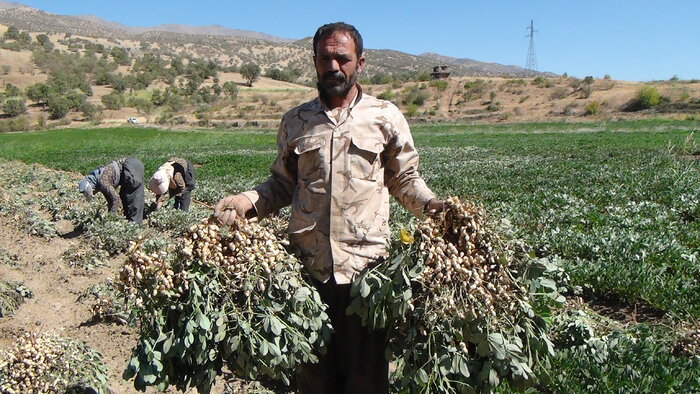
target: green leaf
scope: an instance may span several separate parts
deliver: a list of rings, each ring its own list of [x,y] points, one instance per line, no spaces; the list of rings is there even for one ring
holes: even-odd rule
[[[199,314],[198,316],[199,320],[198,325],[199,323],[199,327],[206,331],[210,330],[211,326],[211,322],[209,318],[204,314]]]
[[[369,285],[368,285],[366,281],[362,281],[360,284],[360,294],[362,298],[367,298],[371,290]]]
[[[427,384],[429,379],[428,375],[424,369],[420,369],[418,372],[417,376],[420,382],[424,384]]]
[[[271,330],[274,335],[279,336],[282,332],[283,325],[282,324],[278,318],[274,316],[270,316],[270,326]]]
[[[172,331],[169,336],[167,338],[163,343],[163,353],[167,355],[169,352],[172,346],[173,338]]]
[[[262,341],[259,348],[261,357],[262,356],[266,356],[268,353],[268,342],[264,341]]]
[[[470,377],[470,373],[467,362],[462,358],[460,356],[459,368],[459,372],[466,378]]]
[[[303,302],[307,300],[307,299],[311,294],[311,290],[305,287],[301,287],[299,288],[298,288],[294,295],[294,299],[298,302]]]

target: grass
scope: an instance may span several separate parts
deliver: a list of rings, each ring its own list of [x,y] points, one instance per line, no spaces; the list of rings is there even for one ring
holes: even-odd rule
[[[631,303],[644,303],[665,312],[674,319],[693,324],[700,316],[700,163],[670,153],[669,146],[680,147],[696,143],[692,133],[700,130],[699,121],[652,120],[572,124],[568,123],[544,123],[473,126],[447,125],[414,127],[414,139],[421,155],[421,173],[438,196],[458,195],[482,201],[495,218],[508,218],[538,256],[559,259],[573,285],[580,286],[590,298],[615,296]],[[214,202],[225,192],[238,192],[265,179],[274,157],[275,130],[235,131],[202,130],[178,132],[139,128],[57,130],[46,132],[0,134],[0,158],[43,164],[53,168],[84,173],[115,158],[128,155],[142,159],[149,174],[170,156],[183,156],[196,163],[199,183],[193,197]],[[650,343],[648,338],[661,336],[657,330],[625,331],[604,338],[609,355],[609,368],[591,358],[592,341],[587,348],[560,351],[549,369],[555,387],[585,391],[588,386],[603,390],[636,387],[646,390],[679,389],[678,383],[689,382],[691,391],[700,390],[696,367],[687,367],[691,361],[671,355],[668,342]],[[405,210],[394,213],[394,222],[409,220]],[[637,365],[630,370],[623,366],[629,363]]]
[[[421,173],[437,194],[466,196],[484,202],[495,215],[508,218],[540,256],[557,256],[563,259],[575,282],[594,295],[614,294],[630,302],[644,302],[675,315],[700,317],[700,268],[697,262],[700,249],[700,178],[698,163],[668,154],[668,145],[681,146],[692,131],[700,128],[698,121],[651,120],[576,124],[562,123],[543,123],[476,126],[443,125],[414,127],[414,137],[422,158]],[[113,129],[73,129],[0,135],[0,157],[42,164],[54,168],[84,173],[117,157],[136,156],[144,162],[148,174],[171,156],[183,156],[196,163],[200,181],[229,185],[227,192],[239,191],[265,179],[274,157],[275,131],[215,131],[207,130],[179,132],[140,128],[117,128]],[[397,220],[405,220],[407,215],[398,213]]]

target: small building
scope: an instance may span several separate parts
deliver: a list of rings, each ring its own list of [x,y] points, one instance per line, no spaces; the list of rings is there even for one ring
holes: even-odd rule
[[[435,66],[430,74],[432,79],[447,79],[451,73],[448,71],[449,67],[449,66],[445,65],[441,65],[439,66]]]

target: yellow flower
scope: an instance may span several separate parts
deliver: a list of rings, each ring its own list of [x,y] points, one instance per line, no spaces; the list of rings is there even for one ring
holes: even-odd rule
[[[406,230],[402,228],[400,231],[400,239],[402,243],[406,244],[410,244],[414,242],[414,238],[413,235]]]

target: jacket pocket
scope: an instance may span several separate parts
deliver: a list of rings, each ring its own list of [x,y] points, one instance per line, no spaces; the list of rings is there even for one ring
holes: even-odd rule
[[[384,148],[383,141],[372,138],[363,138],[353,137],[348,151],[351,178],[356,179],[362,179],[372,181],[376,181],[380,164],[380,155]]]
[[[323,173],[322,168],[323,164],[322,157],[322,149],[325,145],[325,138],[318,136],[304,136],[293,141],[293,152],[298,156],[297,164],[298,178],[308,183],[323,177]]]

